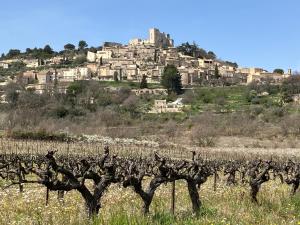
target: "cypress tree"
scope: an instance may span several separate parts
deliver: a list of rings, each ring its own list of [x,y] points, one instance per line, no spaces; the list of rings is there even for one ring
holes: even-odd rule
[[[183,92],[181,80],[181,75],[180,75],[178,70],[177,69],[174,65],[167,65],[164,69],[161,80],[161,85],[167,89],[169,93],[173,92],[177,94],[182,94]]]
[[[146,75],[143,75],[142,78],[140,85],[140,89],[148,88],[147,79],[146,80]]]

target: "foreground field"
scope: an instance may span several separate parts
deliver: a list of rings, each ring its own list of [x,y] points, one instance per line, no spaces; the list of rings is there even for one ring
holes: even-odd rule
[[[64,224],[169,224],[300,224],[300,192],[291,197],[291,185],[287,185],[294,179],[299,182],[299,163],[287,164],[287,159],[297,160],[299,153],[298,148],[262,148],[258,146],[242,147],[238,145],[234,147],[197,148],[138,146],[121,144],[111,145],[110,148],[112,155],[104,158],[107,162],[107,167],[97,166],[101,160],[99,156],[103,155],[103,143],[91,143],[75,142],[71,143],[57,142],[25,141],[15,141],[2,139],[0,143],[2,158],[1,164],[0,201],[0,224],[47,224],[51,225]],[[56,191],[50,191],[49,201],[46,205],[46,183],[26,183],[26,181],[49,180],[55,186],[55,180],[60,181],[60,175],[69,175],[56,167],[56,163],[52,161],[53,157],[47,150],[58,150],[57,161],[64,168],[78,175],[78,179],[85,176],[81,169],[87,162],[80,160],[90,157],[90,171],[97,171],[103,180],[110,173],[104,168],[109,168],[113,161],[117,172],[113,177],[124,176],[117,184],[112,181],[101,199],[101,209],[92,220],[89,220],[84,200],[78,191],[73,190],[66,193],[64,198],[59,200]],[[159,168],[160,174],[151,169],[152,178],[145,176],[143,184],[144,191],[148,187],[151,179],[165,177],[167,178],[155,192],[153,201],[150,207],[150,213],[146,217],[142,212],[143,203],[139,195],[129,186],[123,188],[129,173],[133,176],[137,175],[130,165],[139,165],[143,160],[140,156],[153,160],[155,166],[150,168]],[[204,182],[198,190],[202,204],[199,215],[194,215],[188,189],[183,177],[176,178],[175,205],[175,216],[171,212],[171,182],[175,175],[182,176],[190,173],[194,180],[200,165],[201,169],[201,174],[205,175],[204,165],[211,169],[217,164],[219,179],[211,171],[208,175],[208,180]],[[262,180],[262,187],[257,195],[258,204],[251,199],[249,184],[261,174],[266,174],[258,180]],[[162,160],[154,157],[156,151],[165,157],[170,157],[179,162],[185,162],[185,166],[178,170],[174,161],[169,161],[162,167]],[[87,175],[86,186],[91,192],[95,191],[95,185]],[[235,182],[227,186],[230,176],[230,171],[234,169]],[[24,192],[20,193],[18,179],[24,180]],[[191,160],[191,150],[195,150],[199,158]],[[171,174],[163,175],[162,169],[174,169]],[[140,159],[133,163],[127,160],[134,155]],[[126,158],[110,161],[114,158],[113,153]],[[254,166],[259,173],[253,177],[251,172]],[[243,183],[242,171],[246,172],[247,182]],[[258,156],[265,159],[256,166],[252,164],[259,162]],[[284,176],[281,183],[280,179],[280,174]],[[16,182],[14,187],[8,185],[12,183]],[[273,164],[267,161],[272,158]],[[17,177],[10,178],[14,173]],[[138,169],[140,175],[142,169]],[[69,180],[65,180],[67,186]],[[23,175],[18,178],[18,174]]]
[[[259,205],[252,203],[248,195],[249,191],[247,187],[240,186],[234,187],[226,187],[225,184],[219,183],[216,191],[213,191],[211,180],[204,184],[200,192],[201,199],[203,204],[200,216],[197,217],[191,213],[191,205],[184,182],[176,182],[175,218],[170,213],[170,207],[171,185],[162,185],[158,190],[155,195],[150,215],[145,217],[141,213],[141,203],[139,198],[129,189],[124,189],[118,186],[111,186],[105,194],[103,200],[103,206],[98,217],[91,221],[87,220],[84,204],[78,193],[73,191],[66,194],[63,203],[58,201],[56,192],[51,192],[48,206],[45,205],[45,189],[38,186],[26,185],[24,194],[20,194],[17,189],[13,188],[0,192],[0,224],[33,224],[65,225],[94,224],[169,224],[261,224],[299,224],[300,218],[300,193],[291,198],[289,195],[289,188],[285,185],[281,184],[277,181],[272,181],[264,184],[258,197]]]

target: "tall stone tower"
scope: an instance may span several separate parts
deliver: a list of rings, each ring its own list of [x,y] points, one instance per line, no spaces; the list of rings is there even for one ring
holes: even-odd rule
[[[169,34],[162,33],[156,28],[153,28],[149,29],[149,43],[155,46],[156,47],[162,47],[160,48],[167,47],[173,47],[173,40],[171,39]]]
[[[158,29],[154,28],[150,28],[152,29],[149,29],[149,37],[150,35],[149,40],[150,44],[156,45],[157,43],[158,36],[159,32]]]

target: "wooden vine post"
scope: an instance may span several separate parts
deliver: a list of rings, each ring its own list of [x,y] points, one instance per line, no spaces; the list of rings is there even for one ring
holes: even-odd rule
[[[46,188],[46,207],[48,205],[49,201],[49,188]]]
[[[171,197],[171,212],[174,217],[175,213],[175,181],[172,182]]]

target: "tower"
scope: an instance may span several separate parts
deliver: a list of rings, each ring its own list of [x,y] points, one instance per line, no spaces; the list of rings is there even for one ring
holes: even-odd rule
[[[149,40],[150,44],[156,45],[157,41],[157,36],[158,30],[156,28],[152,28],[150,29],[149,30]]]

